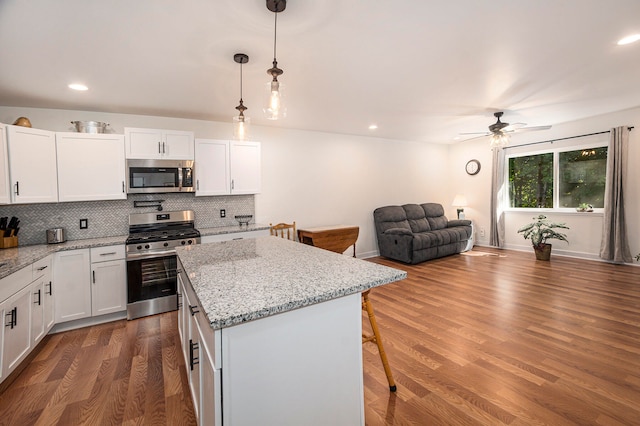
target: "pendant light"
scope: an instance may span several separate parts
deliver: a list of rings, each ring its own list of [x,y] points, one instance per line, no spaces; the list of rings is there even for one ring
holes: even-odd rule
[[[245,140],[248,136],[248,129],[250,118],[244,116],[244,111],[248,109],[248,108],[244,106],[242,96],[242,84],[243,82],[242,65],[248,63],[249,59],[248,55],[241,53],[234,54],[234,61],[240,64],[240,99],[239,104],[236,108],[239,112],[238,116],[233,116],[233,138],[237,140]]]
[[[286,7],[286,0],[266,0],[266,5],[269,11],[274,12],[275,19],[274,30],[274,57],[272,67],[266,71],[273,78],[267,85],[267,102],[264,111],[266,118],[272,120],[276,120],[286,117],[286,107],[283,102],[283,87],[278,80],[278,76],[283,75],[283,70],[277,67],[276,52],[277,30],[277,17],[278,13],[284,11]]]

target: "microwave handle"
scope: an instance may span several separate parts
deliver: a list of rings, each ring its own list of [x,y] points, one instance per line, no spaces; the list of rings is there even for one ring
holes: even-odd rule
[[[182,167],[178,167],[178,185],[179,191],[182,191],[183,183],[183,169]]]

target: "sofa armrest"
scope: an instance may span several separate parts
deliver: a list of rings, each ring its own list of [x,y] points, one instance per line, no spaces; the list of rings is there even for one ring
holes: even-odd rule
[[[447,227],[449,228],[457,226],[469,226],[471,225],[471,221],[469,220],[450,220],[449,222],[448,220]]]
[[[390,235],[410,235],[412,236],[413,234],[410,229],[402,228],[391,228],[384,231],[383,234]]]

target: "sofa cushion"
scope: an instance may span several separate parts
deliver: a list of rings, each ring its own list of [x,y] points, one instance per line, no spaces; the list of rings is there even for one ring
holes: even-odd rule
[[[374,220],[376,227],[378,233],[383,233],[387,230],[393,228],[402,228],[411,231],[411,229],[404,209],[400,206],[388,206],[384,207],[381,207],[374,210]]]
[[[429,223],[426,219],[424,209],[420,206],[416,204],[406,204],[401,207],[405,210],[406,216],[412,231],[415,233],[425,232],[431,230]]]
[[[410,229],[402,228],[390,228],[386,229],[383,233],[385,234],[394,235],[413,235],[412,231]]]
[[[444,210],[442,205],[437,203],[425,203],[420,205],[423,209],[431,230],[438,230],[446,228],[448,220],[444,214]]]

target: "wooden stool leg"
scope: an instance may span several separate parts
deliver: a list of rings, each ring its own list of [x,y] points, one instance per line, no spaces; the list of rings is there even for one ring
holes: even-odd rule
[[[363,343],[370,341],[376,342],[386,376],[388,380],[390,391],[395,392],[397,388],[394,381],[393,377],[382,342],[372,305],[369,299],[370,289],[362,293],[363,302],[362,303],[363,309],[367,311],[368,316],[371,326],[373,332],[373,336],[365,336],[363,333]]]

